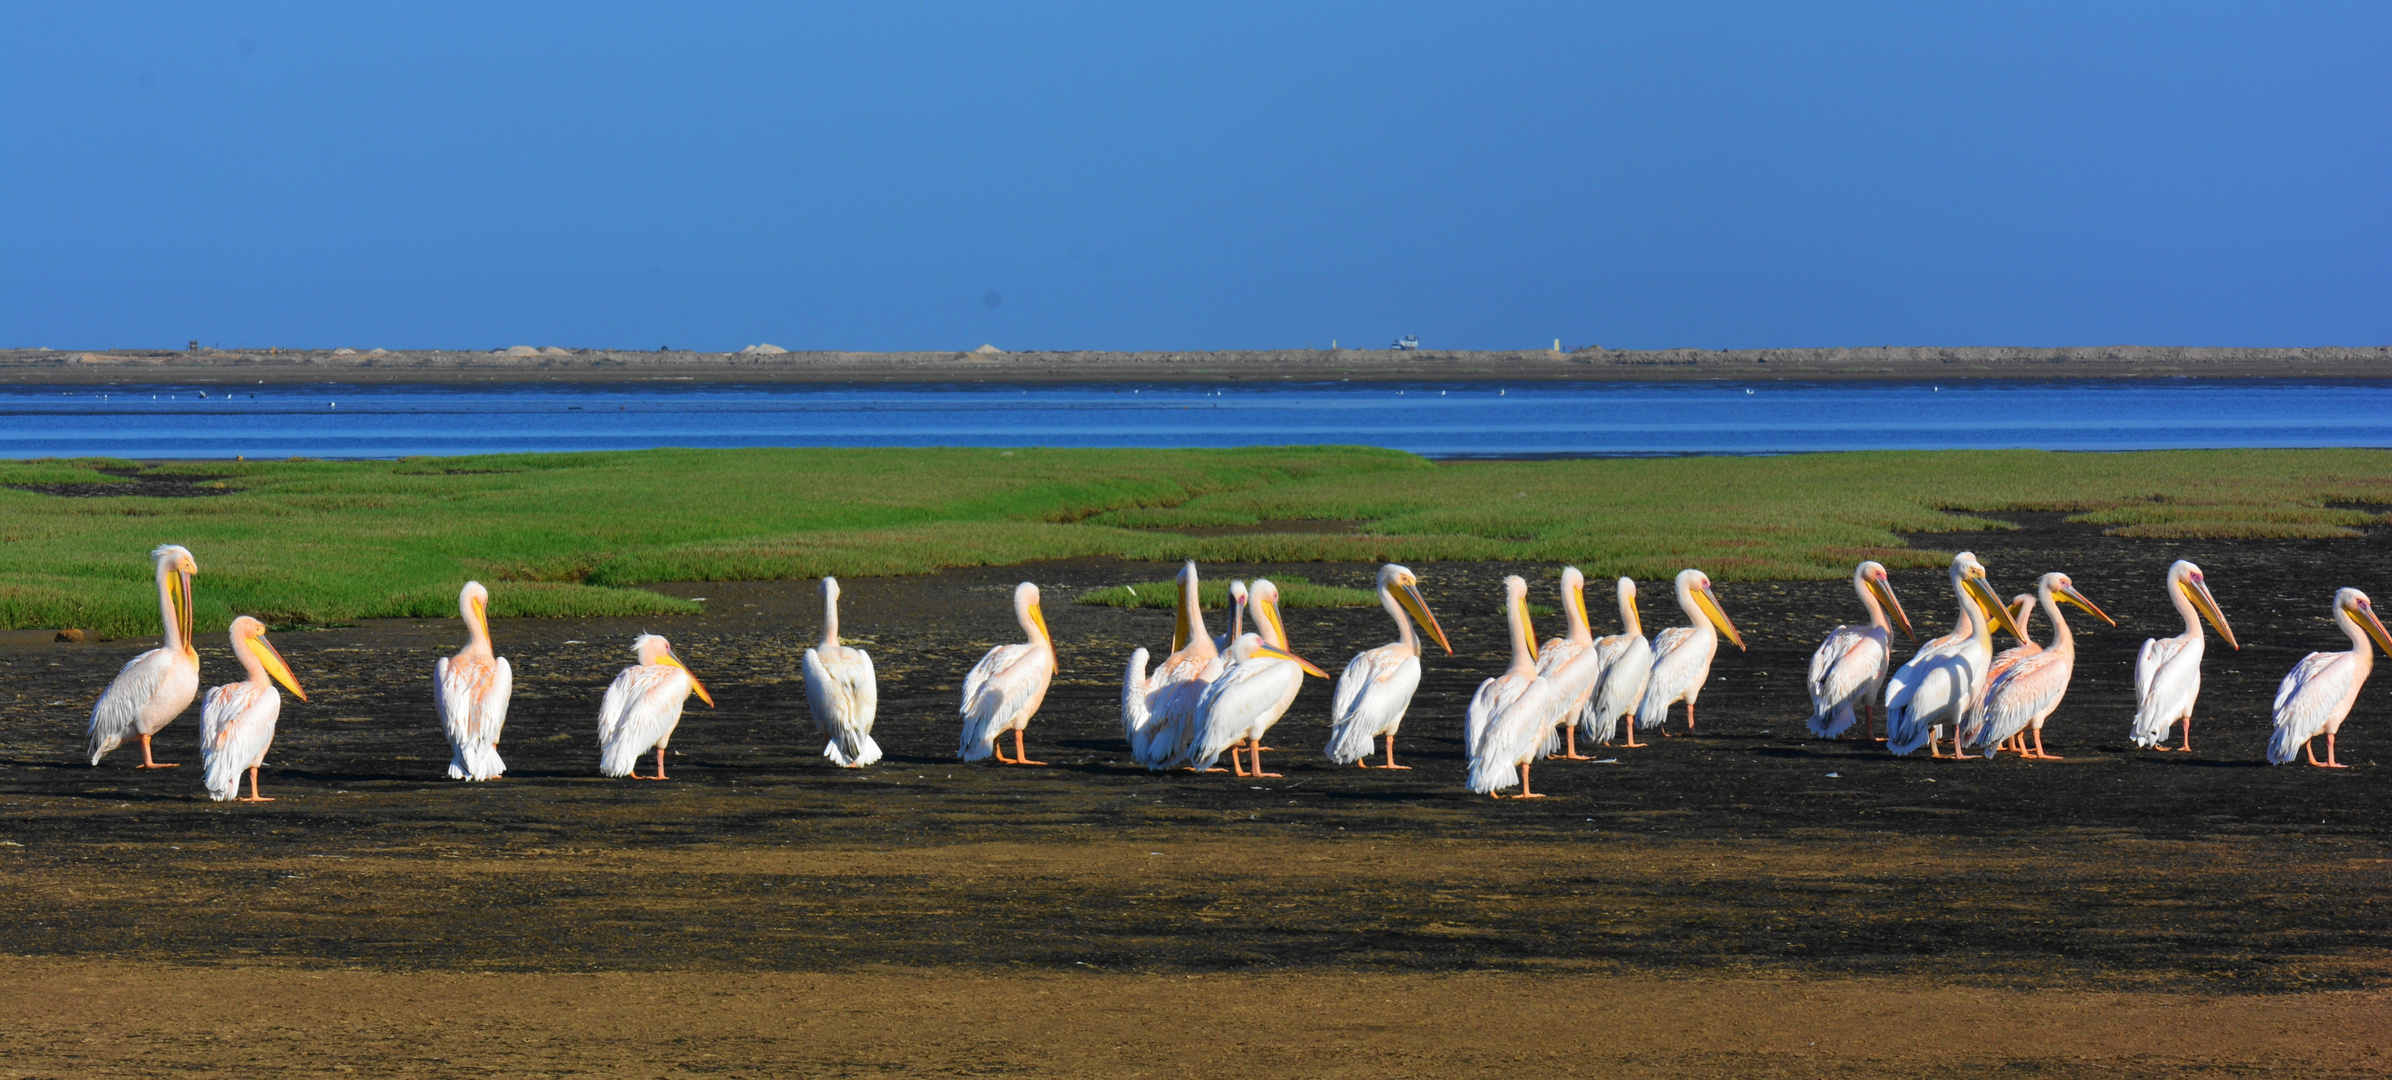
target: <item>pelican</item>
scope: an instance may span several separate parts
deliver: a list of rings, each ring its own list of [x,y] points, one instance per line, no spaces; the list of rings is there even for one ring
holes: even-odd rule
[[[1581,727],[1591,740],[1608,744],[1618,732],[1623,718],[1631,717],[1642,699],[1652,671],[1652,645],[1642,634],[1634,579],[1624,576],[1615,583],[1624,632],[1596,640],[1595,649],[1603,670],[1581,720]],[[1635,724],[1626,724],[1627,747],[1642,746],[1634,740]]]
[[[235,655],[249,675],[246,680],[209,689],[203,702],[201,751],[205,785],[213,801],[235,800],[244,770],[249,776],[251,794],[243,802],[274,801],[259,794],[257,772],[272,742],[282,700],[273,683],[279,682],[305,703],[307,697],[278,651],[265,638],[266,628],[257,619],[243,615],[232,621],[229,634]]]
[[[1249,589],[1243,580],[1233,580],[1227,589],[1232,605],[1232,623],[1228,632],[1223,635],[1216,635],[1213,639],[1216,650],[1226,653],[1243,632],[1243,622],[1249,598]]]
[[[1044,621],[1037,586],[1027,581],[1018,584],[1013,597],[1014,613],[1029,641],[992,648],[967,675],[962,690],[960,759],[974,762],[994,755],[1001,764],[1044,765],[1026,758],[1022,732],[1040,707],[1058,666],[1054,644]],[[1007,730],[1013,733],[1016,755],[1007,760],[995,743]]]
[[[1122,701],[1123,724],[1133,759],[1152,770],[1164,770],[1183,752],[1195,704],[1206,683],[1220,673],[1223,657],[1203,625],[1196,563],[1187,560],[1179,577],[1172,651],[1150,674],[1146,668],[1148,653],[1142,646],[1133,651],[1125,674]]]
[[[1252,749],[1256,775],[1260,775],[1261,736],[1282,717],[1300,689],[1301,676],[1284,679],[1284,695],[1274,702],[1249,701],[1240,706],[1252,708],[1251,717],[1233,711],[1214,713],[1210,686],[1199,696],[1188,723],[1185,747],[1176,763],[1201,772],[1212,771],[1220,749],[1208,749],[1211,739],[1224,731],[1216,725],[1226,725],[1232,739],[1226,745],[1237,768],[1237,747]],[[1293,654],[1278,608],[1279,594],[1274,582],[1258,578],[1249,589],[1248,605],[1255,614],[1255,633],[1266,647]],[[1214,685],[1226,679],[1234,658],[1224,657]],[[1325,678],[1325,674],[1300,659],[1296,662],[1306,670]],[[1279,660],[1265,657],[1264,664],[1281,664]],[[1248,681],[1260,676],[1248,673]],[[1234,736],[1240,730],[1247,736]]]
[[[156,763],[152,756],[151,737],[187,709],[199,691],[198,657],[193,642],[193,605],[190,579],[198,570],[189,550],[170,543],[151,552],[163,628],[162,647],[143,652],[125,664],[94,707],[88,729],[88,747],[93,767],[129,736],[139,736],[143,753],[141,768],[173,768],[175,763]]]
[[[1945,638],[1929,643],[1887,680],[1887,750],[1904,756],[1925,745],[1936,758],[1942,756],[1936,745],[1945,723],[1954,725],[1955,754],[1960,753],[1958,727],[1971,703],[1982,690],[1992,657],[1991,628],[1998,625],[2023,640],[2027,636],[1987,582],[1985,569],[1971,552],[1960,552],[1952,561],[1949,575],[1967,635],[1956,648],[1944,649]]]
[[[1387,563],[1377,575],[1378,599],[1397,628],[1397,641],[1355,655],[1341,675],[1334,693],[1331,732],[1324,752],[1334,762],[1369,768],[1364,761],[1374,750],[1374,741],[1384,739],[1384,769],[1409,769],[1395,762],[1392,743],[1422,676],[1421,647],[1413,627],[1416,620],[1450,657],[1453,649],[1420,593],[1417,576],[1406,567]]]
[[[2072,677],[2075,653],[2072,633],[2057,605],[2062,599],[2113,625],[2117,623],[2076,590],[2068,574],[2047,572],[2038,580],[2037,603],[2053,624],[2053,643],[2028,654],[2022,647],[2005,654],[2012,662],[2002,666],[1998,657],[1973,707],[1971,745],[1984,746],[1986,758],[1992,757],[1998,744],[2031,731],[2034,736],[2034,750],[2020,750],[2023,757],[2044,760],[2059,760],[2044,749],[2040,735],[2044,723],[2061,702]]]
[[[711,707],[715,704],[695,675],[678,659],[666,638],[644,633],[633,642],[638,664],[624,668],[608,689],[601,706],[598,731],[601,754],[600,772],[606,776],[653,780],[665,780],[664,758],[669,741],[679,722],[686,699],[693,693]],[[656,756],[656,776],[646,778],[636,773],[637,758],[652,747]]]
[[[1989,686],[2009,668],[2022,659],[2043,652],[2043,647],[2031,638],[2031,613],[2037,602],[2036,594],[2017,594],[2009,604],[2013,620],[2030,636],[2016,639],[2018,644],[1995,655],[1987,669],[1985,685]],[[1962,742],[1973,742],[1983,720],[1983,712],[1972,709],[1964,712],[1963,723],[1969,725],[1960,731]],[[2024,733],[2018,733],[1999,745],[1999,749],[2022,754],[2027,753]]]
[[[1265,642],[1261,634],[1249,632],[1238,639],[1222,672],[1204,688],[1195,711],[1198,734],[1185,758],[1199,772],[1210,771],[1222,752],[1229,752],[1236,775],[1266,778],[1281,775],[1263,771],[1260,758],[1262,737],[1292,703],[1306,674],[1326,679],[1326,672],[1283,649]],[[1261,595],[1267,582],[1256,582],[1253,602],[1258,610],[1258,625],[1268,620]],[[1253,767],[1249,773],[1238,755],[1241,747],[1250,751]]]
[[[1701,571],[1689,568],[1677,574],[1675,589],[1679,605],[1689,618],[1690,626],[1666,629],[1656,637],[1650,678],[1636,713],[1635,726],[1644,729],[1661,729],[1665,723],[1668,707],[1682,700],[1687,706],[1688,735],[1694,731],[1694,706],[1716,653],[1718,637],[1722,633],[1742,651],[1745,647],[1740,636],[1720,606],[1709,580]]]
[[[2200,621],[2205,618],[2229,645],[2239,651],[2239,644],[2206,585],[2204,573],[2193,563],[2179,559],[2171,565],[2166,577],[2168,595],[2185,623],[2184,633],[2170,638],[2145,640],[2135,667],[2137,706],[2130,740],[2137,746],[2164,751],[2172,749],[2163,744],[2170,727],[2181,721],[2183,725],[2182,745],[2174,749],[2188,752],[2191,716],[2200,686],[2200,667],[2206,643]]]
[[[1583,713],[1591,703],[1593,691],[1603,672],[1602,660],[1596,651],[1585,606],[1583,573],[1572,565],[1563,569],[1560,588],[1565,620],[1565,635],[1545,642],[1538,652],[1538,675],[1553,685],[1558,713],[1553,717],[1555,730],[1549,730],[1541,752],[1546,757],[1561,756],[1570,760],[1587,760],[1587,756],[1576,752],[1576,731]]]
[[[2347,768],[2336,760],[2335,739],[2372,667],[2374,657],[2370,640],[2392,653],[2392,638],[2372,610],[2368,596],[2356,589],[2343,587],[2334,597],[2333,620],[2353,643],[2350,652],[2310,653],[2284,678],[2273,706],[2274,732],[2267,751],[2271,764],[2290,763],[2297,748],[2306,752],[2310,765],[2331,768]],[[2312,741],[2321,733],[2328,739],[2328,757],[2324,763],[2316,760]]]
[[[1552,683],[1538,677],[1538,649],[1526,606],[1527,583],[1517,575],[1505,578],[1507,615],[1513,653],[1510,666],[1502,675],[1484,681],[1474,695],[1466,717],[1465,744],[1470,756],[1468,783],[1470,790],[1497,798],[1516,778],[1522,790],[1517,798],[1541,798],[1530,787],[1530,765],[1542,750],[1559,703]]]
[[[835,578],[825,576],[820,583],[825,609],[822,637],[816,647],[806,651],[803,660],[808,703],[813,719],[813,732],[831,737],[822,754],[841,767],[858,768],[876,763],[883,755],[871,736],[877,705],[877,685],[872,661],[865,651],[841,645],[838,638],[838,600],[841,590]]]
[[[487,621],[488,590],[477,581],[468,581],[459,596],[460,616],[469,637],[466,646],[454,656],[435,662],[435,704],[453,754],[447,774],[453,779],[481,781],[501,776],[507,767],[496,750],[511,698],[511,667],[505,658],[495,657]]]
[[[1870,739],[1873,734],[1865,714],[1889,671],[1891,628],[1887,611],[1911,640],[1916,641],[1915,632],[1891,588],[1886,569],[1876,561],[1863,561],[1857,565],[1852,582],[1870,621],[1865,625],[1838,625],[1813,655],[1807,680],[1814,710],[1807,723],[1812,735],[1831,739],[1844,733],[1855,722],[1856,705],[1863,713],[1861,739]]]

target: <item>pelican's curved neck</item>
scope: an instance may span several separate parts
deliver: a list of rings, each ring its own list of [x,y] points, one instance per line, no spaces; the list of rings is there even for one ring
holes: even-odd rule
[[[1890,636],[1892,628],[1889,618],[1869,587],[1865,578],[1856,576],[1855,587],[1861,601],[1869,617],[1870,626],[1886,631]]]
[[[2374,646],[2368,634],[2350,614],[2337,604],[2333,617],[2336,624],[2353,643],[2352,654],[2362,665],[2371,665],[2374,654]]]
[[[2038,584],[2038,605],[2053,625],[2054,639],[2049,651],[2073,653],[2073,635],[2048,584]]]
[[[2183,620],[2186,628],[2185,636],[2197,640],[2204,635],[2197,611],[2187,594],[2188,590],[2186,582],[2171,575],[2169,582],[2170,599]]]
[[[1631,591],[1625,591],[1620,594],[1619,601],[1623,625],[1627,635],[1642,638],[1641,623],[1635,593]]]
[[[1421,649],[1411,620],[1398,601],[1390,587],[1382,580],[1377,589],[1379,601],[1397,627],[1398,635],[1397,643],[1404,651],[1416,656],[1420,655]]]
[[[1513,651],[1512,669],[1516,672],[1535,673],[1536,667],[1532,626],[1529,619],[1524,597],[1510,597],[1507,605]]]
[[[1688,619],[1690,627],[1698,636],[1716,636],[1716,631],[1710,620],[1695,601],[1691,586],[1683,580],[1679,580],[1675,587],[1678,603]]]
[[[160,559],[156,565],[156,584],[163,628],[163,648],[172,653],[187,653],[192,651],[191,643],[184,639],[181,616],[174,598],[173,583],[178,573],[166,560]]]
[[[824,594],[825,609],[823,631],[819,647],[827,649],[839,647],[838,612],[837,593],[826,590]]]
[[[1586,643],[1592,640],[1591,628],[1585,615],[1584,604],[1584,586],[1582,581],[1577,587],[1565,591],[1564,602],[1565,638],[1571,642]]]

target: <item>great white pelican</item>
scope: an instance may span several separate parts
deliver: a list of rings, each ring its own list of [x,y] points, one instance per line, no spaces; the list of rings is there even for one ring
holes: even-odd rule
[[[1904,756],[1924,746],[1936,757],[1943,756],[1936,745],[1946,724],[1953,726],[1954,755],[1961,755],[1958,726],[1982,689],[1993,657],[1991,630],[1998,625],[2023,640],[2027,637],[1986,579],[1986,570],[1972,552],[1956,554],[1948,572],[1966,634],[1956,646],[1946,646],[1947,638],[1928,643],[1887,681],[1886,721],[1888,751]]]
[[[1542,757],[1559,756],[1572,760],[1588,760],[1576,750],[1577,729],[1603,671],[1602,660],[1597,653],[1585,605],[1583,572],[1573,565],[1561,571],[1560,594],[1565,622],[1565,635],[1545,641],[1538,654],[1538,675],[1553,685],[1557,711],[1542,747]]]
[[[877,708],[877,684],[872,660],[865,651],[842,645],[839,640],[838,603],[841,588],[835,578],[826,576],[819,583],[825,611],[822,635],[817,645],[803,653],[803,670],[814,732],[829,737],[822,754],[841,767],[859,768],[876,763],[883,754],[871,735]]]
[[[1267,651],[1245,662],[1247,669],[1242,672],[1234,654],[1199,697],[1192,723],[1193,735],[1180,763],[1201,772],[1211,770],[1220,753],[1228,751],[1238,775],[1246,775],[1238,758],[1239,747],[1250,751],[1255,776],[1277,776],[1261,771],[1262,736],[1284,716],[1300,689],[1303,673],[1328,678],[1325,672],[1294,655],[1278,607],[1280,596],[1274,582],[1259,578],[1249,586],[1248,606],[1254,614],[1255,634]],[[1277,690],[1276,698],[1265,694],[1264,690]]]
[[[624,668],[608,689],[601,705],[598,728],[602,776],[652,780],[666,780],[664,760],[669,741],[678,725],[686,699],[694,693],[710,707],[715,705],[704,686],[678,658],[666,638],[644,633],[633,641],[637,664]],[[656,776],[641,776],[635,772],[638,757],[652,748],[655,754]]]
[[[142,747],[142,768],[173,768],[175,763],[156,763],[152,756],[152,736],[185,711],[196,697],[199,686],[199,665],[193,638],[191,579],[198,569],[189,550],[169,543],[152,551],[163,633],[162,647],[141,653],[124,665],[94,707],[88,729],[88,747],[93,767],[128,737],[138,737]]]
[[[1897,621],[1905,636],[1916,642],[1915,633],[1891,587],[1886,568],[1876,561],[1863,561],[1857,565],[1852,582],[1869,619],[1864,625],[1840,625],[1833,629],[1812,657],[1807,682],[1814,709],[1806,724],[1814,736],[1834,739],[1852,727],[1860,710],[1861,739],[1874,738],[1867,714],[1890,668],[1890,632]]]
[[[1384,739],[1383,769],[1409,769],[1395,762],[1393,741],[1422,676],[1421,646],[1415,631],[1415,621],[1451,656],[1452,646],[1420,594],[1418,577],[1405,566],[1386,564],[1377,575],[1377,592],[1380,603],[1396,626],[1398,640],[1357,654],[1343,671],[1335,687],[1331,731],[1324,752],[1334,762],[1369,768],[1364,760],[1379,748],[1374,744]]]
[[[1196,703],[1207,683],[1221,672],[1223,657],[1203,623],[1196,563],[1192,559],[1184,564],[1178,582],[1171,651],[1151,673],[1147,669],[1148,651],[1142,646],[1133,651],[1124,678],[1121,713],[1132,758],[1151,770],[1166,769],[1185,752]]]
[[[1619,733],[1622,719],[1627,719],[1625,746],[1637,747],[1633,714],[1641,702],[1652,671],[1652,643],[1642,634],[1635,579],[1622,575],[1615,584],[1624,632],[1597,639],[1594,647],[1603,669],[1580,722],[1583,732],[1593,741],[1608,744]]]
[[[1537,675],[1538,649],[1526,605],[1527,584],[1517,575],[1505,578],[1507,616],[1512,646],[1512,663],[1502,675],[1484,681],[1473,696],[1466,718],[1465,743],[1469,756],[1468,787],[1474,792],[1501,798],[1500,792],[1516,783],[1522,788],[1517,798],[1539,798],[1530,785],[1531,762],[1541,753],[1558,705],[1554,686]]]
[[[2334,597],[2332,618],[2353,644],[2350,651],[2309,653],[2283,680],[2273,706],[2274,731],[2267,750],[2271,764],[2292,762],[2296,751],[2305,751],[2310,765],[2331,768],[2347,768],[2336,760],[2335,738],[2371,671],[2374,655],[2370,641],[2392,653],[2392,638],[2373,611],[2368,596],[2355,588],[2342,588]],[[2322,733],[2329,744],[2325,762],[2317,761],[2312,741]]]
[[[459,596],[460,617],[468,637],[466,646],[453,656],[435,662],[435,704],[453,755],[447,774],[453,779],[483,781],[501,776],[507,768],[497,749],[511,698],[511,667],[506,659],[495,655],[487,619],[488,590],[477,581],[468,581]]]
[[[2206,647],[2201,621],[2206,620],[2230,646],[2239,651],[2239,644],[2206,584],[2204,572],[2192,562],[2177,559],[2169,568],[2165,580],[2168,596],[2184,623],[2184,632],[2173,637],[2146,640],[2139,651],[2135,672],[2137,706],[2130,737],[2135,746],[2164,751],[2189,751],[2190,722],[2200,687],[2200,667]],[[2182,745],[2172,748],[2164,745],[2170,728],[2182,723]]]
[[[214,801],[229,801],[238,798],[241,775],[247,772],[251,795],[238,801],[267,802],[258,789],[258,770],[273,741],[281,704],[277,681],[305,703],[307,697],[278,651],[265,639],[266,628],[259,620],[246,615],[235,618],[229,632],[235,657],[249,674],[246,680],[209,689],[203,704],[201,750],[205,786]]]
[[[1058,666],[1055,649],[1043,616],[1038,587],[1026,581],[1017,585],[1013,598],[1014,613],[1028,641],[992,648],[967,675],[962,689],[960,759],[971,762],[994,756],[1001,764],[1040,765],[1045,763],[1027,759],[1023,744],[1024,728],[1040,707]],[[1006,759],[996,741],[1007,732],[1012,732],[1016,755]]]
[[[2116,622],[2077,590],[2068,574],[2046,573],[2038,581],[2036,598],[2041,609],[2053,625],[2053,644],[2018,658],[1990,674],[1972,709],[1977,715],[1963,724],[1974,729],[1969,744],[1983,748],[1987,757],[1992,757],[1997,746],[2015,736],[2033,735],[2033,750],[2020,749],[2023,756],[2033,759],[2058,760],[2044,749],[2040,734],[2046,720],[2060,704],[2072,678],[2075,653],[2072,632],[2058,605],[2063,600],[2114,626]]]
[[[1644,730],[1663,729],[1669,707],[1683,700],[1687,710],[1688,735],[1694,730],[1696,700],[1706,680],[1722,634],[1743,651],[1745,644],[1719,603],[1706,574],[1692,568],[1681,570],[1674,581],[1677,600],[1691,625],[1666,629],[1655,638],[1651,675],[1636,713],[1636,725]]]

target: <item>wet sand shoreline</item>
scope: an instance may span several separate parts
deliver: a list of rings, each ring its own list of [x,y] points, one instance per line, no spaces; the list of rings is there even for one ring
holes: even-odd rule
[[[1824,349],[1608,351],[1282,350],[1187,352],[796,352],[768,354],[573,349],[529,356],[487,351],[404,351],[344,354],[328,350],[0,350],[0,384],[28,385],[296,383],[435,384],[682,381],[728,383],[919,384],[954,383],[1050,384],[1156,382],[1361,382],[1766,380],[1771,381],[2026,379],[2254,378],[2367,379],[2392,377],[2392,347],[2200,348],[2122,346],[2077,348],[1927,347]]]

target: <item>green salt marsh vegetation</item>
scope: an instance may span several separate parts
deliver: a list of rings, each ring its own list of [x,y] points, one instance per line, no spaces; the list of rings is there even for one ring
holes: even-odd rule
[[[1724,581],[1841,578],[1862,557],[1898,566],[1938,566],[1949,553],[1908,547],[1898,534],[2003,528],[2003,510],[2056,510],[2122,535],[2157,537],[2354,537],[2392,503],[2392,451],[2252,450],[2089,454],[2036,452],[1882,452],[1784,456],[1443,463],[1370,447],[1300,447],[1221,450],[839,449],[670,450],[371,461],[136,462],[81,459],[0,463],[0,627],[78,627],[117,637],[156,632],[147,552],[160,542],[184,543],[199,559],[198,624],[218,630],[240,611],[283,625],[323,624],[368,617],[450,615],[463,579],[489,582],[496,616],[638,615],[692,610],[692,605],[635,587],[642,582],[886,575],[1067,557],[1257,562],[1511,560],[1577,563],[1595,577],[1661,578],[1691,564]]]

